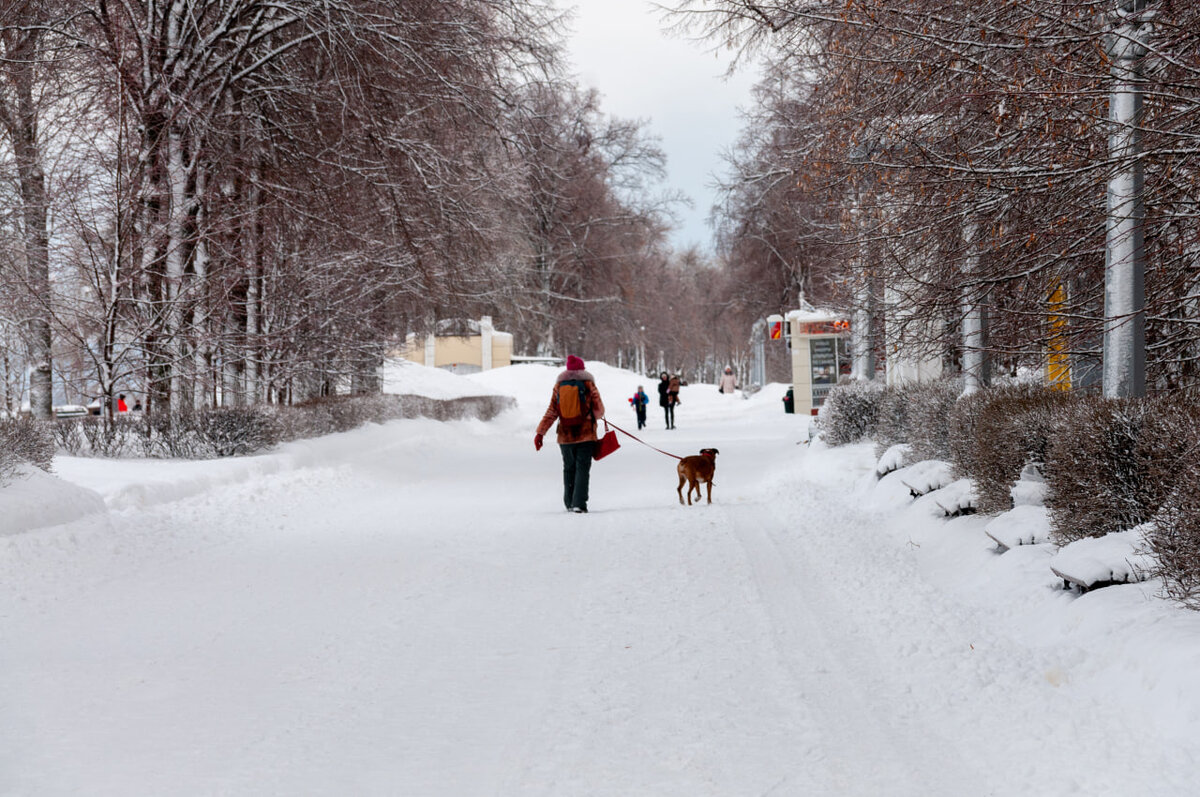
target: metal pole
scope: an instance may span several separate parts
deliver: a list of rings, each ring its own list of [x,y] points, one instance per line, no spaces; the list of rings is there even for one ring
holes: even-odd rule
[[[1142,146],[1140,128],[1143,107],[1141,63],[1148,51],[1145,41],[1151,17],[1146,0],[1120,0],[1112,17],[1114,27],[1107,40],[1113,82],[1109,108],[1109,157],[1115,168],[1107,187],[1106,269],[1105,274],[1105,329],[1103,347],[1103,392],[1106,397],[1134,397],[1145,395],[1144,226]]]
[[[751,383],[755,391],[761,389],[765,382],[765,344],[767,321],[760,318],[752,326],[751,342],[752,346]]]
[[[986,348],[986,310],[981,301],[978,287],[970,283],[978,269],[979,252],[977,244],[978,224],[974,220],[964,224],[963,236],[966,249],[962,270],[968,284],[963,287],[962,354],[962,366],[964,377],[964,396],[975,392],[988,384],[988,366]]]

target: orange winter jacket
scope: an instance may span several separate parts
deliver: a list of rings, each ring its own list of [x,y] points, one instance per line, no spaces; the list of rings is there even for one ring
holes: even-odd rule
[[[566,370],[557,377],[548,408],[537,428],[536,434],[544,435],[559,416],[557,385],[566,380],[580,380],[585,381],[591,418],[577,430],[564,429],[560,422],[557,431],[557,443],[566,444],[594,441],[598,439],[595,421],[604,417],[605,410],[593,377],[587,370]]]

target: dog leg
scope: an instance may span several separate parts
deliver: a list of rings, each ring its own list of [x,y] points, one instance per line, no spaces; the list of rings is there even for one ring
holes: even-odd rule
[[[682,506],[684,502],[682,493],[682,489],[686,481],[686,476],[681,473],[679,475],[679,484],[677,488],[677,493],[679,497],[679,501]],[[690,501],[690,486],[689,488],[689,503]]]
[[[707,489],[707,503],[710,504],[712,503],[711,498],[712,488],[713,484],[711,480],[706,483]]]

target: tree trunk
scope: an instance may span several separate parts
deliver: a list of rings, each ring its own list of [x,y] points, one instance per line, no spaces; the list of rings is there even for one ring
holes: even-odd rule
[[[53,412],[51,310],[51,295],[49,274],[47,190],[37,138],[37,117],[33,91],[33,66],[31,57],[29,64],[16,71],[14,90],[17,105],[15,117],[9,115],[22,204],[23,241],[26,269],[27,308],[26,339],[29,360],[31,413],[37,419],[51,419]]]

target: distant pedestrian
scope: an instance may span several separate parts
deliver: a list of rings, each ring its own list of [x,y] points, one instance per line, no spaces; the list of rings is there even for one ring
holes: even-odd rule
[[[672,375],[669,380],[667,392],[669,404],[671,408],[670,417],[670,429],[675,429],[675,407],[681,403],[679,395],[680,391],[681,381],[679,375]]]
[[[633,397],[629,399],[629,403],[634,407],[637,420],[637,428],[640,430],[646,426],[647,407],[649,399],[644,390],[642,385],[638,385],[637,390]]]
[[[660,383],[658,384],[659,404],[664,409],[664,413],[666,424],[666,429],[672,429],[674,422],[674,401],[669,393],[670,381],[670,375],[665,371],[660,374]]]
[[[131,410],[136,413],[142,412],[143,408],[140,399],[135,399],[134,405]]]
[[[724,373],[719,381],[719,392],[724,394],[731,395],[735,392],[737,385],[736,377],[733,372],[732,368],[727,366],[724,370]]]
[[[129,411],[128,405],[126,403],[124,394],[119,394],[117,401],[117,409],[118,413],[125,413]]]
[[[596,421],[604,416],[605,410],[593,376],[587,371],[582,358],[572,355],[567,358],[566,369],[557,377],[548,408],[537,428],[534,441],[536,451],[542,448],[544,435],[557,418],[558,422],[556,434],[563,461],[564,505],[567,510],[576,513],[586,513],[589,489],[590,468],[597,439]]]

